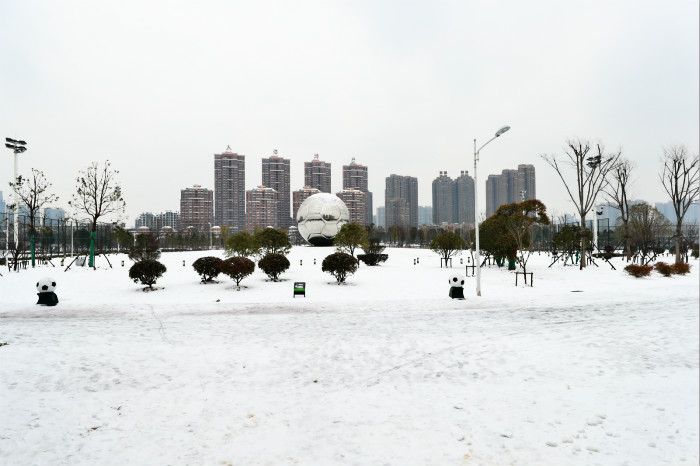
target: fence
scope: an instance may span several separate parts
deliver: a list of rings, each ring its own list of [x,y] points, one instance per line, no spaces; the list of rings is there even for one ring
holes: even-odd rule
[[[34,227],[35,247],[37,256],[52,257],[73,255],[86,252],[89,248],[92,223],[88,221],[65,220],[55,219],[36,219]],[[110,253],[117,252],[132,245],[133,236],[124,234],[122,229],[118,229],[117,224],[113,223],[98,223],[96,228],[95,249],[97,253]],[[195,230],[182,233],[175,233],[160,235],[159,240],[161,248],[165,250],[195,250],[208,249],[210,244],[210,235]],[[13,216],[0,214],[0,251],[7,251],[14,242],[14,227]],[[19,216],[18,229],[18,239],[25,249],[29,249],[30,239],[30,223],[27,216]],[[214,238],[213,247],[221,247],[221,238]]]

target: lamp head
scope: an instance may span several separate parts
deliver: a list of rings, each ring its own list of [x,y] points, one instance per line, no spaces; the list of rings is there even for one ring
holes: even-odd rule
[[[495,137],[498,137],[509,130],[510,128],[510,126],[504,126],[498,130],[495,134]]]

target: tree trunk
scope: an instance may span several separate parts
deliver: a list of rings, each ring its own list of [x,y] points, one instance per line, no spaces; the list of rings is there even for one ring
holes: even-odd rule
[[[581,215],[581,237],[580,262],[580,270],[586,267],[586,248],[587,246],[586,242],[587,236],[586,223],[586,219],[585,215]]]
[[[629,236],[628,228],[628,224],[627,221],[623,221],[623,229],[625,241],[626,260],[628,263],[631,259],[631,242]]]
[[[682,224],[680,220],[680,218],[676,226],[676,241],[675,262],[680,262],[681,260],[681,234]]]

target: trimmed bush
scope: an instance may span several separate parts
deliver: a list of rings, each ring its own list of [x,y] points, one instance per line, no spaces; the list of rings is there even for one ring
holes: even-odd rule
[[[129,270],[129,277],[136,283],[140,283],[147,286],[151,289],[153,289],[152,285],[156,283],[157,279],[161,277],[167,270],[165,266],[156,260],[143,260],[135,263]]]
[[[672,266],[672,273],[682,275],[684,275],[690,272],[690,265],[686,263],[682,262],[677,262]]]
[[[258,263],[259,268],[272,280],[277,281],[280,274],[286,271],[290,266],[290,262],[283,254],[268,253]]]
[[[700,250],[697,248],[693,249],[692,248],[691,256],[696,259],[698,259],[700,255]]]
[[[223,261],[222,259],[212,256],[207,256],[199,258],[193,262],[192,266],[197,273],[201,276],[201,283],[207,283],[213,281],[221,272],[221,268]]]
[[[255,269],[255,262],[245,257],[237,256],[224,260],[221,266],[221,272],[227,275],[235,281],[237,286],[240,287],[240,282],[245,278],[253,273]]]
[[[674,272],[673,271],[673,267],[670,265],[664,262],[657,262],[654,267],[655,270],[661,274],[666,277],[670,277]]]
[[[322,265],[322,271],[330,273],[336,278],[338,284],[345,282],[346,278],[356,272],[358,265],[358,261],[350,255],[345,253],[334,253],[324,258]]]
[[[382,262],[385,262],[388,258],[388,254],[381,254],[370,253],[366,254],[358,254],[357,258],[361,261],[367,265],[371,266],[375,266]]]
[[[388,254],[384,254],[385,246],[382,245],[379,238],[371,238],[368,242],[367,247],[363,249],[365,249],[365,254],[358,254],[358,259],[370,266],[375,266],[382,262],[385,262],[388,258]]]
[[[651,266],[631,264],[623,268],[627,273],[633,276],[638,278],[643,277],[650,276],[652,270]]]

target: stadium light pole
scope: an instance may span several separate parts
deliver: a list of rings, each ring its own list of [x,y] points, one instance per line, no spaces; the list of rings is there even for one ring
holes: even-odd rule
[[[476,145],[476,139],[474,139],[474,175],[475,197],[475,241],[476,263],[474,264],[476,269],[476,288],[477,296],[481,296],[481,288],[480,281],[481,277],[480,270],[479,237],[478,214],[478,195],[477,172],[477,163],[479,159],[479,153],[485,146],[495,139],[499,137],[510,129],[510,126],[504,126],[496,132],[494,137],[489,140],[485,143],[477,150]]]
[[[14,151],[14,176],[13,180],[14,188],[14,243],[16,248],[18,241],[18,235],[19,207],[16,184],[18,175],[18,155],[26,151],[26,142],[22,140],[15,140],[11,138],[6,138],[6,147]]]

